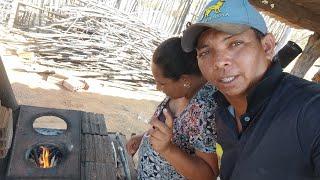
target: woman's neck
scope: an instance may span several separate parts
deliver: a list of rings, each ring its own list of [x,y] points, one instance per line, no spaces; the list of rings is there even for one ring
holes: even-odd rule
[[[201,76],[193,76],[191,77],[191,81],[190,83],[192,84],[189,89],[186,96],[176,99],[170,99],[169,104],[169,108],[176,118],[177,117],[183,112],[183,110],[186,108],[190,101],[194,96],[201,88],[207,81]]]
[[[186,95],[185,98],[190,101],[192,98],[199,90],[207,81],[201,76],[192,76],[191,79],[191,84],[192,84],[189,89],[189,90]]]
[[[171,112],[174,116],[174,117],[178,117],[183,111],[185,109],[189,102],[186,98],[182,97],[181,98],[175,99],[171,99],[169,102],[169,108]]]

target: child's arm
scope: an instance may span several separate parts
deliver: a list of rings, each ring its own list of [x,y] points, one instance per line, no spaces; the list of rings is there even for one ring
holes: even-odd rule
[[[165,124],[157,120],[155,117],[150,123],[154,128],[148,131],[150,138],[150,142],[153,148],[164,158],[173,166],[174,166],[176,170],[188,179],[211,179],[209,180],[215,179],[218,175],[218,162],[217,157],[215,153],[207,153],[196,151],[195,156],[192,156],[183,151],[178,147],[174,145],[171,141],[172,136],[172,118],[165,109],[164,114],[166,118],[166,122]]]

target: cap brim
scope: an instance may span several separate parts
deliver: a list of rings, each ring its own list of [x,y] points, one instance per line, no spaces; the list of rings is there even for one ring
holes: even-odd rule
[[[181,43],[182,49],[186,52],[190,52],[194,50],[197,44],[197,41],[200,35],[206,30],[211,28],[215,29],[219,31],[225,32],[229,34],[238,34],[243,32],[249,29],[250,27],[246,25],[238,24],[228,24],[224,23],[218,24],[213,24],[215,25],[204,23],[196,23],[187,28],[183,33],[183,38],[182,36]]]

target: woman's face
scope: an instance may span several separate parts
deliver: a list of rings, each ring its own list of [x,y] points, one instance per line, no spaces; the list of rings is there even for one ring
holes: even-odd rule
[[[180,78],[179,80],[175,80],[168,78],[164,77],[162,70],[160,67],[152,62],[151,67],[152,73],[156,83],[156,86],[157,90],[161,91],[171,98],[174,99],[180,98],[185,96],[186,94],[186,89],[188,89],[184,87],[184,81]]]

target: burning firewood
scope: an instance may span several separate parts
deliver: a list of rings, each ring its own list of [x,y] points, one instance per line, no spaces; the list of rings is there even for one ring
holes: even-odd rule
[[[42,154],[41,152],[39,160],[40,164],[40,167],[43,168],[50,168],[50,163],[51,165],[50,161],[52,160],[49,159],[49,155],[50,153],[48,148],[42,146],[40,147],[42,150]]]
[[[42,168],[50,168],[55,167],[60,160],[61,160],[62,154],[59,149],[51,145],[40,145],[42,146],[38,146],[32,149],[29,155],[29,160],[35,163],[36,166]]]

